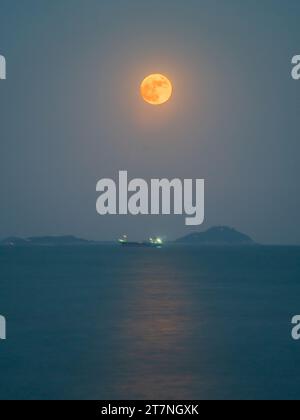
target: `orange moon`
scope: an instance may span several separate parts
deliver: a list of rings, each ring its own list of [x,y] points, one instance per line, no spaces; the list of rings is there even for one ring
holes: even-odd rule
[[[161,105],[167,102],[171,98],[173,90],[172,84],[168,78],[161,74],[151,74],[145,78],[141,84],[141,94],[144,100],[148,103],[152,105]]]

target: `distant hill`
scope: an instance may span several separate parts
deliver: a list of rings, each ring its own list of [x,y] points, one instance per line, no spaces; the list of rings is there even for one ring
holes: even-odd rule
[[[176,242],[181,243],[193,244],[210,245],[210,246],[217,245],[255,245],[255,242],[248,236],[234,229],[227,227],[221,226],[219,227],[213,227],[208,230],[204,232],[195,232],[178,239]]]
[[[1,241],[0,240],[0,245],[5,246],[16,246],[14,247],[21,246],[68,246],[89,245],[93,245],[98,243],[96,242],[90,241],[79,238],[72,236],[48,236],[44,237],[32,237],[25,239],[14,237],[7,238]]]
[[[0,245],[5,246],[26,246],[29,244],[28,241],[28,240],[16,237],[9,237],[5,239],[0,241]]]

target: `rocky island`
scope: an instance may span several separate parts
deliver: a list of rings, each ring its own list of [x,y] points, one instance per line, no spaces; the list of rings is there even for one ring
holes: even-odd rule
[[[237,246],[252,245],[256,245],[256,243],[248,236],[232,228],[224,226],[218,227],[213,227],[203,232],[198,232],[192,233],[180,238],[175,242],[179,243],[190,244],[194,244],[208,246],[222,246],[226,245],[228,246],[233,245]]]

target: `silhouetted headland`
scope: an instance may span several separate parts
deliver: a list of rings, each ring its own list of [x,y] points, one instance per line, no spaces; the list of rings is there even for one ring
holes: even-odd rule
[[[96,242],[87,240],[75,237],[76,236],[46,236],[42,237],[30,237],[25,239],[16,237],[10,237],[0,241],[0,245],[5,246],[23,246],[21,247],[28,246],[74,246],[93,245],[98,243]]]
[[[218,227],[213,227],[204,232],[195,232],[178,239],[176,242],[179,243],[194,244],[206,246],[231,245],[239,246],[250,245],[256,245],[256,243],[248,236],[232,228],[222,226]]]

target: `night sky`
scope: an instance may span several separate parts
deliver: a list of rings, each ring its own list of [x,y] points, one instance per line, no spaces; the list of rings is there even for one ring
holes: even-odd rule
[[[126,232],[133,238],[142,239],[157,234],[173,239],[196,229],[185,227],[184,216],[100,217],[96,212],[96,182],[102,178],[117,178],[118,170],[128,170],[130,178],[204,178],[206,182],[205,224],[198,228],[202,230],[214,225],[228,225],[247,233],[261,243],[300,244],[299,137],[300,82],[291,79],[291,58],[300,52],[300,0],[243,0],[159,0],[51,0],[0,0],[0,53],[7,59],[7,81],[0,81],[0,181],[1,207],[0,239],[7,236],[57,235],[72,234],[86,238],[112,240]],[[138,87],[145,76],[157,72],[165,74],[173,81],[174,93],[171,101],[160,107],[153,107],[142,101]]]

